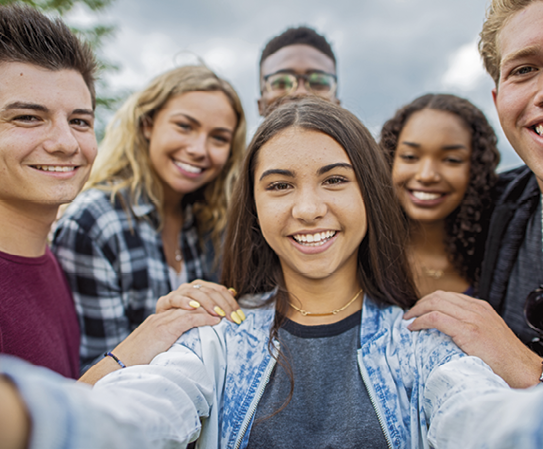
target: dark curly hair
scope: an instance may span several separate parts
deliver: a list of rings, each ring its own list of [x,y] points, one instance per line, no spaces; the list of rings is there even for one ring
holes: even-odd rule
[[[317,50],[331,58],[336,65],[336,59],[331,46],[324,36],[317,33],[314,29],[304,26],[293,28],[289,28],[279,35],[272,38],[266,45],[261,55],[260,62],[261,66],[263,62],[270,55],[275,53],[284,47],[296,44],[303,44],[311,46]]]
[[[492,207],[491,190],[497,180],[496,168],[500,160],[500,155],[497,148],[497,138],[493,129],[482,112],[466,99],[447,94],[425,94],[398,110],[394,116],[385,123],[381,131],[380,144],[389,157],[390,167],[392,167],[400,133],[412,114],[423,109],[431,109],[449,112],[459,117],[471,131],[472,139],[472,148],[470,166],[470,181],[463,200],[456,210],[445,219],[445,245],[454,268],[470,283],[477,288],[484,251],[485,239]]]

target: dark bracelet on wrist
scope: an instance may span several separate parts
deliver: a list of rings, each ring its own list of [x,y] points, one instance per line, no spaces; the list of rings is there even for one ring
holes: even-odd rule
[[[111,352],[106,352],[104,355],[104,357],[108,357],[108,356],[112,358],[116,361],[117,364],[121,366],[121,368],[126,368],[126,365],[118,358]],[[542,376],[543,378],[543,373]]]

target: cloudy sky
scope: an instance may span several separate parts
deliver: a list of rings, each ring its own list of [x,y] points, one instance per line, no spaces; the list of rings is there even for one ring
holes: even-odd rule
[[[256,103],[258,95],[258,63],[260,53],[267,41],[290,26],[309,25],[328,37],[338,58],[339,95],[343,106],[355,113],[375,135],[397,108],[426,92],[450,92],[466,97],[485,112],[498,133],[503,168],[519,165],[520,161],[501,132],[491,97],[492,82],[483,70],[476,48],[477,37],[483,21],[488,0],[198,0],[116,0],[111,7],[100,15],[99,20],[117,26],[116,36],[106,43],[105,55],[120,66],[120,71],[107,77],[112,88],[136,90],[143,87],[152,77],[176,65],[193,62],[196,54],[221,76],[229,80],[240,94],[247,116],[251,135],[259,121]],[[89,14],[77,9],[70,20],[85,23]]]

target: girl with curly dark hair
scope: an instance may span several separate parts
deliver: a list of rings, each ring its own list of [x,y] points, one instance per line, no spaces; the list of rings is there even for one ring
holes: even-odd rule
[[[439,290],[473,293],[477,287],[484,250],[485,235],[492,205],[491,190],[497,178],[495,170],[500,158],[495,133],[482,112],[467,100],[453,95],[443,94],[427,94],[416,99],[396,112],[393,118],[386,122],[381,132],[381,146],[389,156],[393,180],[399,200],[410,224],[411,241],[408,246],[409,256],[419,293],[423,295]]]

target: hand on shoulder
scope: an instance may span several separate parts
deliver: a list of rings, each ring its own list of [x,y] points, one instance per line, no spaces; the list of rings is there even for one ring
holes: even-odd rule
[[[176,309],[193,310],[201,308],[213,317],[225,317],[236,324],[240,324],[245,320],[245,316],[235,298],[236,293],[234,289],[229,289],[224,286],[211,282],[200,280],[199,279],[190,283],[184,284],[177,289],[159,299],[156,306],[156,313],[158,314],[171,309]]]
[[[111,352],[126,366],[149,364],[155,356],[168,350],[179,337],[189,330],[196,327],[217,325],[225,315],[230,321],[240,324],[246,318],[234,298],[234,292],[221,285],[201,280],[196,280],[188,284],[183,284],[177,289],[159,299],[156,308],[156,313],[151,315]],[[113,357],[107,357],[92,367],[79,380],[91,384],[95,383],[107,374],[122,367]]]
[[[524,388],[537,384],[542,371],[542,359],[530,350],[522,343],[488,302],[470,297],[459,293],[436,291],[420,299],[413,308],[404,314],[404,319],[417,318],[407,327],[413,331],[434,328],[450,336],[455,343],[468,355],[479,357],[486,363],[513,388]]]

